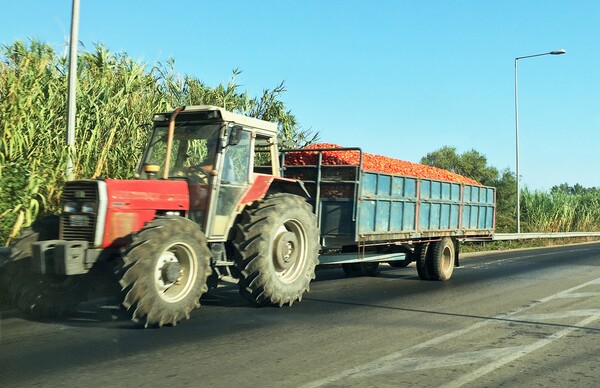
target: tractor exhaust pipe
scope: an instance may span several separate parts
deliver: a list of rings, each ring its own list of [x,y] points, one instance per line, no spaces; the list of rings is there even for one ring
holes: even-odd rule
[[[164,180],[168,179],[170,167],[170,163],[174,133],[175,121],[176,116],[185,109],[185,106],[180,106],[173,111],[170,117],[168,132],[167,144],[165,165],[162,178]]]

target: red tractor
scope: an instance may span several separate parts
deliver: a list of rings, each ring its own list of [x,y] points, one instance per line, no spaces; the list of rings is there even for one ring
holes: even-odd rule
[[[123,293],[123,304],[131,313],[133,319],[147,326],[175,325],[199,305],[200,297],[220,280],[236,282],[242,295],[257,304],[291,305],[307,291],[318,261],[319,235],[316,216],[307,200],[308,195],[301,181],[283,178],[280,174],[276,124],[236,114],[211,106],[186,106],[169,113],[154,115],[154,128],[142,157],[134,180],[84,180],[67,182],[62,197],[62,213],[57,217],[44,218],[31,226],[11,248],[11,258],[4,271],[13,297],[22,310],[37,316],[59,313],[81,301],[95,279],[92,275],[96,269],[109,264],[116,271]]]

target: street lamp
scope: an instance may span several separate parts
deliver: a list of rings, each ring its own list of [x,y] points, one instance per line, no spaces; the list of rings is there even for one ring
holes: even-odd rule
[[[518,57],[515,58],[515,117],[516,143],[516,186],[517,196],[516,213],[517,233],[520,233],[520,187],[519,183],[520,179],[519,170],[519,139],[518,116],[518,84],[517,80],[518,68],[518,60],[523,59],[542,56],[549,55],[559,55],[564,54],[567,52],[563,49],[543,53]]]

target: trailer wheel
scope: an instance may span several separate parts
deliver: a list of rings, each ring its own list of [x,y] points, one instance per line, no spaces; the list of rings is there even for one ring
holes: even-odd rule
[[[414,257],[416,261],[417,272],[420,279],[423,280],[431,280],[431,274],[433,270],[431,264],[428,253],[430,250],[429,243],[420,243],[415,245],[414,250]]]
[[[31,226],[24,229],[20,237],[11,244],[11,254],[9,260],[2,270],[1,282],[7,286],[7,294],[19,310],[29,317],[37,319],[55,317],[59,317],[72,310],[82,301],[86,299],[88,289],[85,275],[77,276],[45,275],[33,272],[32,265],[32,246],[35,242],[58,239],[59,216],[48,216],[36,220]]]
[[[433,244],[430,249],[431,260],[431,270],[430,275],[433,280],[438,280],[445,281],[450,279],[453,273],[455,258],[455,246],[453,240],[448,237],[444,237],[443,239],[434,243]]]
[[[342,264],[342,268],[347,277],[368,276],[375,276],[379,275],[379,262],[364,262],[362,263],[346,263]]]
[[[410,263],[414,261],[414,250],[412,250],[406,246],[400,245],[398,246],[392,246],[382,252],[385,253],[403,253],[405,257],[403,260],[394,260],[386,262],[392,267],[397,268],[404,268],[411,264]]]
[[[389,261],[388,263],[389,265],[395,268],[404,268],[408,266],[411,262],[411,260],[407,259],[403,260]]]
[[[205,235],[193,221],[179,217],[167,217],[157,219],[149,223],[133,237],[131,244],[125,248],[123,255],[123,268],[120,283],[125,294],[123,306],[132,311],[132,319],[145,325],[161,327],[166,324],[176,325],[182,319],[189,319],[192,310],[200,306],[199,300],[202,294],[207,291],[207,278],[210,274],[210,252],[208,248]]]
[[[234,249],[235,267],[238,273],[240,293],[250,301],[258,305],[274,304],[281,306],[301,299],[303,294],[309,290],[309,283],[315,276],[315,268],[318,263],[319,235],[316,218],[311,207],[302,197],[290,194],[278,193],[269,196],[265,199],[258,202],[243,212],[235,230]]]

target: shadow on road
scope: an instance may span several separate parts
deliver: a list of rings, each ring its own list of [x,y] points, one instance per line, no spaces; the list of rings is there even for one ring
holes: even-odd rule
[[[130,320],[130,313],[121,306],[122,295],[118,285],[106,281],[95,286],[89,298],[80,304],[73,310],[56,317],[42,319],[30,317],[20,311],[15,304],[10,301],[6,294],[0,295],[0,315],[1,319],[19,318],[37,322],[57,323],[80,327],[91,327],[111,325],[112,328],[129,329],[138,329],[144,327]],[[218,287],[210,290],[201,297],[201,305],[222,308],[280,308],[277,306],[266,306],[258,307],[249,302],[240,295],[237,284],[221,283]],[[323,282],[348,279],[348,284],[357,278],[351,279],[344,273],[339,265],[317,267],[316,276],[312,284]],[[380,271],[373,277],[385,279],[418,279],[413,271],[407,270],[403,275],[402,271],[383,264]],[[305,296],[304,300],[311,300]]]
[[[419,309],[370,304],[366,303],[351,302],[335,300],[328,300],[308,297],[304,299],[315,302],[327,304],[351,306],[372,308],[424,314],[455,317],[468,318],[478,320],[491,320],[501,322],[519,324],[526,324],[530,325],[560,328],[571,328],[589,332],[600,333],[600,328],[595,328],[565,324],[544,322],[512,318],[508,316],[504,317],[495,317],[466,314]]]

